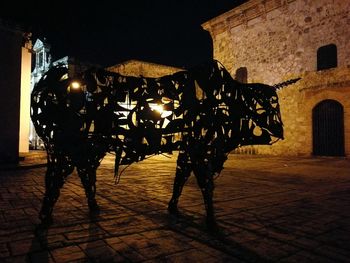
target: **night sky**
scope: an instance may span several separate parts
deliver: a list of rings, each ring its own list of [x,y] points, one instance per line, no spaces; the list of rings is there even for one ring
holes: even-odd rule
[[[55,59],[68,55],[73,56],[79,59],[104,66],[110,66],[131,59],[137,59],[180,67],[190,67],[212,58],[212,43],[209,33],[200,28],[202,23],[216,16],[225,12],[246,1],[242,0],[180,0],[108,1],[82,2],[73,0],[67,3],[60,1],[35,2],[31,1],[10,7],[1,6],[0,11],[0,17],[15,21],[33,33],[33,39],[45,36],[52,47],[51,52]]]

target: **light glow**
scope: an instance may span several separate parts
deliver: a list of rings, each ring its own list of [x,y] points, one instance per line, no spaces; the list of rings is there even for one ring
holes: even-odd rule
[[[165,118],[171,115],[172,113],[172,111],[168,111],[164,110],[164,109],[163,105],[159,104],[154,104],[150,103],[149,105],[151,109],[156,111],[160,113],[161,114],[161,118]]]
[[[164,110],[163,105],[157,104],[149,104],[149,105],[152,110],[156,110],[157,111],[161,114],[162,114]]]
[[[71,84],[71,88],[74,89],[79,89],[80,87],[80,83],[76,81],[73,81]]]

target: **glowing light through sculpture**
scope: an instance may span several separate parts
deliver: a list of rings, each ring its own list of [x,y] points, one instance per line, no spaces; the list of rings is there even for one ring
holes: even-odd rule
[[[81,86],[79,82],[75,81],[73,81],[70,86],[71,88],[76,90],[81,88]]]

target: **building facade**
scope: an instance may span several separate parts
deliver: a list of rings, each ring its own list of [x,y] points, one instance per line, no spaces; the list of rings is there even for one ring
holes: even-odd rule
[[[113,66],[107,67],[106,70],[113,72],[119,73],[119,74],[127,76],[133,76],[138,77],[142,76],[147,77],[153,77],[155,78],[163,76],[172,74],[181,70],[182,69],[174,67],[147,62],[139,60],[129,60],[122,63],[117,64]]]
[[[30,33],[25,33],[19,26],[0,20],[0,94],[0,117],[3,127],[0,131],[0,163],[16,163],[19,159],[19,152],[25,152],[28,148],[28,136],[29,132],[30,88],[31,54],[31,46]]]
[[[34,44],[33,48],[34,58],[34,68],[31,74],[31,91],[33,90],[34,86],[49,69],[52,65],[51,62],[50,45],[45,39],[41,40],[42,39],[37,39]],[[35,130],[34,125],[30,122],[29,145],[30,149],[44,149],[44,145],[43,142],[36,133]]]
[[[49,43],[44,39],[37,39],[34,44],[33,49],[33,53],[35,54],[34,63],[34,68],[31,74],[31,92],[35,85],[50,68],[54,66],[63,66],[68,68],[68,72],[69,76],[74,76],[74,75],[84,71],[91,67],[98,66],[94,64],[89,63],[78,60],[73,57],[65,56],[59,59],[53,61],[51,55],[50,51],[51,47]],[[33,125],[30,121],[30,126],[29,139],[30,149],[44,149],[43,141],[40,138],[36,133]]]
[[[212,35],[213,42],[214,58],[222,62],[232,75],[242,82],[259,82],[269,84],[275,84],[292,78],[301,77],[301,81],[279,91],[282,117],[284,122],[285,139],[271,146],[257,146],[238,149],[238,152],[282,155],[350,156],[350,1],[336,0],[251,0],[201,25]]]

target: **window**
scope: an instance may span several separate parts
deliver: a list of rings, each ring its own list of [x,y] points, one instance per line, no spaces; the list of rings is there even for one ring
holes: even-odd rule
[[[337,67],[337,49],[336,45],[332,44],[331,44],[324,46],[320,47],[317,51],[317,70],[321,70],[333,68]]]
[[[242,83],[247,83],[247,73],[248,75],[247,68],[245,67],[241,67],[236,70],[236,80]]]
[[[39,52],[38,54],[37,61],[37,65],[38,67],[42,67],[43,65],[43,52]]]

